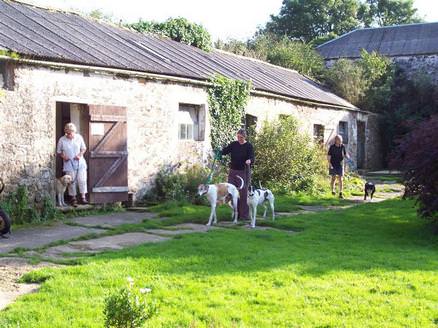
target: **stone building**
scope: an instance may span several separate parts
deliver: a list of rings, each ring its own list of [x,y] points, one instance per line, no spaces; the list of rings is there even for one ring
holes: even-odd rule
[[[54,180],[61,172],[61,166],[55,155],[56,140],[62,135],[63,125],[69,121],[76,123],[88,146],[87,159],[89,166],[89,188],[91,200],[96,203],[125,200],[129,192],[140,198],[150,187],[156,173],[162,166],[182,161],[186,163],[204,163],[210,152],[208,102],[207,89],[210,85],[209,79],[217,73],[234,79],[251,80],[253,88],[246,110],[247,120],[259,128],[265,120],[273,120],[282,115],[294,115],[300,121],[302,130],[327,144],[337,132],[343,134],[347,142],[347,148],[359,168],[379,168],[377,125],[375,115],[360,110],[344,100],[325,90],[318,84],[294,71],[278,67],[259,61],[214,50],[209,53],[168,39],[144,35],[119,27],[101,23],[76,14],[36,7],[13,1],[0,0],[0,47],[3,51],[0,57],[0,173],[9,187],[24,183],[36,195],[48,193],[54,197]],[[18,53],[20,58],[12,57],[10,51]]]
[[[318,52],[322,55],[325,60],[328,67],[341,58],[355,60],[360,58],[360,53],[363,48],[368,52],[374,51],[389,58],[400,67],[404,69],[408,74],[419,72],[423,72],[431,77],[434,82],[438,84],[438,22],[434,23],[425,23],[371,28],[357,29],[325,43],[317,47]]]

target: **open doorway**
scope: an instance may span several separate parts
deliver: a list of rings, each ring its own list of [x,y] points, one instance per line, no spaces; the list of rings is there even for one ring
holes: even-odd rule
[[[56,143],[64,134],[64,127],[66,123],[71,122],[75,124],[77,128],[77,132],[82,136],[86,145],[87,151],[84,156],[88,165],[87,178],[89,202],[97,204],[110,203],[128,200],[128,169],[127,160],[128,156],[127,143],[127,111],[125,107],[70,103],[64,102],[58,102],[56,105]],[[57,156],[56,169],[56,173],[58,177],[63,175],[63,166],[62,159]]]
[[[357,168],[360,169],[364,169],[365,167],[365,147],[366,135],[365,137],[366,130],[366,126],[364,121],[357,121]]]
[[[64,125],[70,122],[75,124],[77,128],[77,133],[81,135],[83,138],[88,150],[89,120],[88,109],[87,105],[83,104],[60,102],[56,102],[56,145],[60,138],[64,135]],[[56,164],[56,176],[59,177],[63,175],[63,166],[62,159],[57,155]],[[86,152],[85,158],[88,163],[88,155]]]

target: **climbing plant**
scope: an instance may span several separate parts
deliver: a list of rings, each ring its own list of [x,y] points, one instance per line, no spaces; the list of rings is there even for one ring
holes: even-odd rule
[[[161,23],[150,21],[140,20],[136,23],[126,25],[142,33],[147,32],[166,36],[175,41],[184,43],[201,49],[208,52],[211,51],[211,37],[209,33],[202,25],[191,22],[184,18],[181,17],[177,18],[170,18]]]
[[[237,130],[241,127],[244,120],[245,112],[245,107],[249,98],[251,86],[250,82],[235,80],[219,75],[217,75],[211,79],[212,84],[208,90],[208,96],[209,110],[211,122],[211,143],[213,149],[221,148],[233,141]]]

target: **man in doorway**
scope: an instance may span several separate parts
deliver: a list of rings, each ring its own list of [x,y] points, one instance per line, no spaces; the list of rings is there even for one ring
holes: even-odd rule
[[[339,197],[344,199],[343,192],[343,182],[344,168],[344,164],[343,160],[345,158],[349,159],[349,157],[344,146],[342,136],[337,134],[334,139],[335,143],[330,146],[327,157],[329,165],[329,173],[331,176],[331,185],[332,195],[336,195],[335,185],[336,177],[338,177],[339,187]]]

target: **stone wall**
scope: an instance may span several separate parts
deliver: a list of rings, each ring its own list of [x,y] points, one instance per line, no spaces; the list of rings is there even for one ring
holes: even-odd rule
[[[86,72],[37,66],[20,65],[15,68],[15,85],[13,91],[3,90],[3,94],[0,98],[0,173],[10,191],[18,184],[25,184],[38,201],[41,195],[48,194],[54,197],[56,130],[56,102],[66,102],[80,104],[113,105],[126,107],[128,116],[128,173],[129,189],[140,198],[149,188],[158,169],[164,165],[178,162],[193,163],[204,163],[210,150],[208,118],[206,121],[204,141],[178,140],[178,123],[176,119],[180,104],[188,104],[199,105],[208,112],[207,95],[205,87],[187,83],[165,82],[140,78],[119,77],[111,73],[97,72]],[[340,120],[347,121],[349,126],[349,140],[348,148],[354,158],[356,150],[355,132],[357,112],[302,105],[289,101],[260,96],[252,96],[247,107],[247,113],[258,117],[258,126],[266,119],[271,120],[281,115],[295,115],[301,123],[301,129],[313,135],[313,124],[321,124],[325,126],[325,141],[330,140],[337,132],[337,125]]]
[[[400,56],[391,58],[393,62],[406,71],[409,76],[415,73],[423,73],[430,77],[435,84],[438,84],[438,55],[419,55],[415,56]]]

